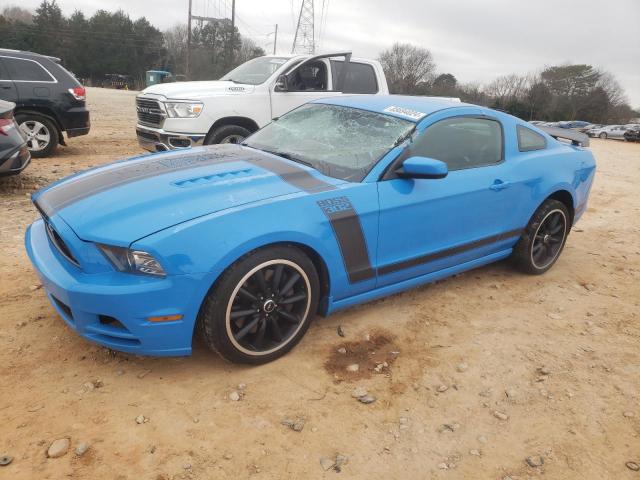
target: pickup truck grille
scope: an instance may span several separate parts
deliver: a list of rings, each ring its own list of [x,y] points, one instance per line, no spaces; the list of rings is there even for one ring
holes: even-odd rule
[[[158,101],[144,98],[136,98],[136,106],[138,122],[143,125],[154,127],[160,127],[165,117],[164,113],[160,106]]]

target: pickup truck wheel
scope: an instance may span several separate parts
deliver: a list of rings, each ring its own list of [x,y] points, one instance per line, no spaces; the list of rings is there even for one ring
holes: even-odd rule
[[[20,130],[25,136],[28,149],[33,157],[46,157],[52,154],[59,142],[59,136],[57,127],[52,121],[45,117],[39,115],[27,113],[17,113],[15,118]]]
[[[248,254],[240,259],[223,273],[203,302],[198,318],[198,330],[207,345],[228,361],[252,364],[262,364],[279,358],[293,348],[305,334],[317,310],[319,293],[319,279],[312,261],[297,248],[285,245],[265,248]]]
[[[225,125],[215,129],[208,134],[204,142],[205,145],[229,143],[237,144],[242,142],[245,138],[251,134],[249,130],[243,127],[236,125]]]

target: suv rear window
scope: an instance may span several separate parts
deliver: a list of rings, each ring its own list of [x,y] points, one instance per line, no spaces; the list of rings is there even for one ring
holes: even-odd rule
[[[54,82],[56,81],[41,64],[34,60],[22,59],[11,57],[0,57],[0,59],[6,68],[10,78],[14,81],[31,81]]]
[[[350,61],[343,88],[340,90],[344,93],[361,94],[373,94],[378,92],[378,87],[375,72],[371,65]],[[330,60],[333,78],[334,90],[345,61],[336,60]]]
[[[544,137],[538,133],[532,130],[521,125],[516,126],[517,130],[518,146],[520,152],[532,151],[544,149],[546,146],[546,141]]]

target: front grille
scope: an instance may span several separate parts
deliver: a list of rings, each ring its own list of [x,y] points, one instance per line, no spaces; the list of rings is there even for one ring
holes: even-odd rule
[[[138,122],[143,125],[155,127],[160,127],[165,117],[165,115],[158,101],[144,98],[136,98],[136,106]]]
[[[75,265],[79,267],[80,265],[58,233],[53,228],[49,223],[49,222],[45,220],[46,231],[49,238],[51,242],[62,255],[68,260]]]

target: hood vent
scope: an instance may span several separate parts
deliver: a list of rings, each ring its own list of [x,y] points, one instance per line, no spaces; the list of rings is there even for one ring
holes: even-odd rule
[[[247,176],[252,172],[253,168],[245,168],[247,169],[232,170],[209,175],[190,178],[173,182],[173,185],[184,188],[199,185],[242,177]]]

